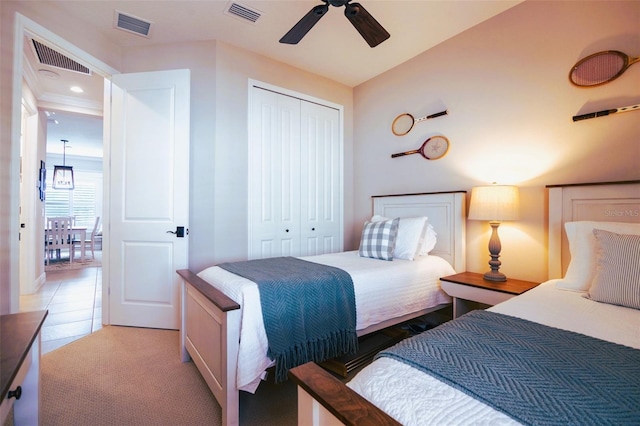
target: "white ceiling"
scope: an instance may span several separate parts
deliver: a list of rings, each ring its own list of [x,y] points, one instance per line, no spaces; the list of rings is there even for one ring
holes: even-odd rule
[[[110,41],[124,47],[207,40],[220,40],[345,84],[354,87],[404,62],[465,30],[518,4],[521,0],[357,0],[391,35],[390,39],[371,49],[344,15],[344,7],[332,7],[297,45],[282,44],[277,41],[314,6],[323,0],[243,0],[235,2],[261,13],[255,24],[225,13],[231,2],[226,0],[191,1],[187,0],[161,1],[68,1],[48,0],[46,4],[54,7],[68,17],[88,23]],[[31,67],[36,96],[52,105],[64,103],[94,108],[102,102],[102,79],[44,66],[36,61],[27,42],[25,54]],[[114,14],[116,10],[152,22],[150,38],[144,37],[114,28]],[[75,95],[68,91],[73,83],[85,88],[85,94]],[[49,78],[39,73],[40,68],[59,73],[59,78]]]

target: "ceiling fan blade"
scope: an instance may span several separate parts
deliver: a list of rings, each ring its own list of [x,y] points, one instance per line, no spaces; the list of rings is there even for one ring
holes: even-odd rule
[[[347,3],[345,6],[345,15],[369,45],[373,48],[390,37],[390,35],[381,25],[376,19],[371,16],[361,4],[357,3]]]
[[[328,4],[316,6],[312,9],[279,40],[280,43],[293,44],[297,44],[324,15],[328,10]]]

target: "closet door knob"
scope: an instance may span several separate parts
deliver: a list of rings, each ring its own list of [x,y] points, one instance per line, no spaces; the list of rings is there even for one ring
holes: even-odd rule
[[[286,229],[287,234],[289,231],[289,229]]]
[[[310,230],[315,231],[315,227]]]

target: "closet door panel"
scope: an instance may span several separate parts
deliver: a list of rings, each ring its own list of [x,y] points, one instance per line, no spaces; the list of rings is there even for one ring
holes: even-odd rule
[[[261,258],[279,256],[296,255],[300,250],[299,232],[300,212],[298,197],[300,190],[299,138],[300,128],[300,100],[257,88],[252,91],[252,121],[250,130],[249,181],[250,188],[249,207],[249,234],[251,240],[249,246],[249,258]]]
[[[301,101],[301,135],[300,139],[301,171],[300,179],[301,185],[300,205],[301,211],[301,255],[313,255],[341,251],[343,247],[342,243],[341,196],[342,196],[340,122],[339,110],[309,102]]]

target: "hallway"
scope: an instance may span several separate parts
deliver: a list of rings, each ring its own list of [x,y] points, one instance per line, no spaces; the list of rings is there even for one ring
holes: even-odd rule
[[[85,336],[102,328],[102,267],[90,267],[81,269],[52,271],[46,273],[47,280],[38,292],[33,294],[20,296],[20,311],[28,311],[48,309],[49,313],[42,327],[42,355]]]

